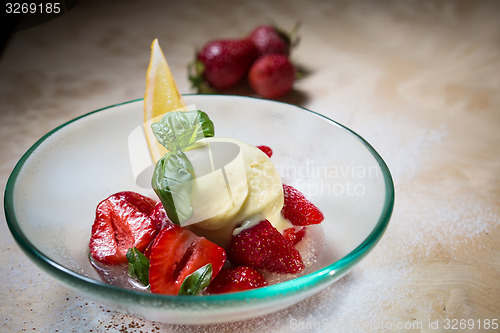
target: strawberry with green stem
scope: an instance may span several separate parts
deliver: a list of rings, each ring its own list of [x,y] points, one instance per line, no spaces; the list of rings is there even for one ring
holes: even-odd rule
[[[189,66],[189,78],[194,88],[203,93],[231,88],[240,82],[244,80],[250,67],[257,57],[257,50],[254,44],[250,40],[244,39],[221,39],[210,41],[204,45],[202,49],[197,53],[195,63]]]
[[[286,56],[290,55],[291,51],[298,43],[300,39],[297,34],[301,23],[297,23],[293,28],[291,32],[289,33],[274,25],[259,25],[246,37],[253,42],[258,51],[258,55],[261,56],[267,54],[282,54]]]

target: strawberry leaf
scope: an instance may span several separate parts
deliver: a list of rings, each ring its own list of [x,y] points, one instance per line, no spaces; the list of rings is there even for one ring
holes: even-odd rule
[[[198,94],[212,94],[217,93],[217,90],[211,87],[205,80],[203,76],[203,72],[205,71],[205,66],[202,62],[198,60],[194,60],[192,63],[188,64],[188,77],[191,83],[191,88],[196,89]]]
[[[196,295],[204,289],[210,284],[212,275],[212,265],[210,263],[200,268],[186,277],[183,282],[181,286],[179,291],[179,295]]]
[[[147,286],[149,285],[149,278],[148,274],[149,270],[149,262],[148,258],[141,253],[138,249],[134,247],[135,248],[129,248],[126,254],[126,257],[129,263],[128,269],[128,273],[130,277],[134,278],[139,281],[142,285]]]

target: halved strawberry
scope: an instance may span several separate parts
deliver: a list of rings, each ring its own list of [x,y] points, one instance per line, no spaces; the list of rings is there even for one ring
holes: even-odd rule
[[[161,229],[166,226],[170,224],[173,224],[168,217],[165,209],[161,201],[160,201],[158,202],[157,202],[152,211],[150,214],[150,217],[153,222],[159,228],[157,229]]]
[[[158,231],[169,225],[173,224],[168,217],[166,212],[161,201],[158,201],[151,212],[149,216],[156,227],[157,227]],[[151,249],[154,242],[151,242],[147,248],[143,251],[143,253],[149,260],[151,253]]]
[[[284,204],[281,212],[282,216],[290,221],[294,226],[305,226],[313,224],[318,224],[322,222],[324,218],[323,213],[315,205],[305,198],[305,196],[299,191],[289,185],[283,184]]]
[[[303,239],[305,235],[306,229],[305,227],[293,227],[283,230],[283,236],[294,246]]]
[[[264,152],[270,159],[273,153],[272,149],[270,147],[263,145],[258,146],[256,147],[258,148],[263,152]]]
[[[256,225],[237,234],[233,238],[228,251],[229,260],[235,265],[248,266],[258,269],[262,269],[279,273],[297,273],[304,269],[304,265],[300,254],[268,220],[263,220]]]
[[[145,250],[149,243],[151,243],[158,232],[158,229],[148,216],[157,202],[151,199],[134,192],[127,191],[114,194],[99,203],[96,209],[96,216],[92,227],[89,247],[92,258],[101,263],[108,265],[115,265],[122,264],[127,262],[126,253],[129,248],[135,247],[141,252]]]
[[[256,270],[247,266],[239,266],[231,269],[223,269],[211,283],[206,290],[208,294],[215,294],[235,292],[258,288],[267,285],[267,282],[263,275]]]
[[[223,266],[226,258],[226,254],[224,249],[204,238],[196,235],[189,230],[173,224],[165,227],[160,231],[151,248],[150,260],[149,279],[151,292],[156,293],[172,295],[177,295],[185,278],[200,268],[208,264],[212,264],[212,280],[219,273]]]

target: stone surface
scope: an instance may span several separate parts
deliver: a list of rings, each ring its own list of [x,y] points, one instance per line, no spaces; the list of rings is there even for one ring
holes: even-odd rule
[[[98,108],[142,97],[151,40],[159,38],[181,92],[192,93],[185,68],[196,50],[208,39],[243,36],[257,24],[272,21],[288,29],[300,20],[302,41],[292,57],[305,71],[305,77],[296,83],[294,92],[283,100],[319,112],[351,128],[367,139],[384,158],[393,174],[397,196],[393,217],[385,235],[373,252],[347,276],[323,292],[285,310],[257,319],[229,324],[190,327],[150,322],[118,313],[67,290],[32,264],[18,248],[8,230],[3,213],[0,219],[0,279],[0,331],[91,332],[292,332],[306,331],[329,332],[444,332],[449,319],[474,320],[473,331],[496,331],[478,328],[488,320],[500,320],[500,37],[500,3],[493,1],[246,1],[191,1],[171,4],[166,1],[81,1],[65,15],[39,26],[13,34],[0,63],[0,185],[4,188],[10,173],[20,157],[42,135],[64,122]]]

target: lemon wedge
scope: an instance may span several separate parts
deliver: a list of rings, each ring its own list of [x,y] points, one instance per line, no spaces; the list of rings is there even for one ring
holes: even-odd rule
[[[177,110],[185,110],[186,106],[181,95],[178,90],[174,79],[163,52],[159,44],[156,38],[151,45],[151,55],[146,77],[146,87],[144,99],[144,129],[151,157],[155,164],[167,151],[156,139],[151,128],[151,124],[160,120],[166,112]]]

